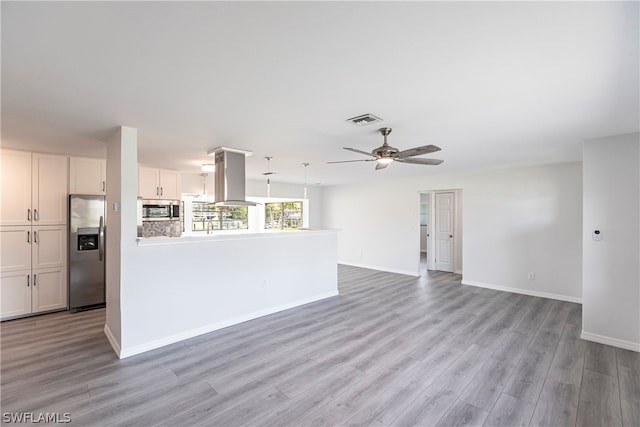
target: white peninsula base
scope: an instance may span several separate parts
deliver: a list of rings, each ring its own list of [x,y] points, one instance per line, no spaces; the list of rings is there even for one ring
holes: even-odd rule
[[[192,237],[139,239],[135,254],[136,266],[134,276],[123,282],[120,289],[121,307],[121,344],[120,349],[107,326],[105,332],[120,359],[238,323],[322,299],[338,295],[337,280],[337,234],[335,230],[302,230],[298,231]]]

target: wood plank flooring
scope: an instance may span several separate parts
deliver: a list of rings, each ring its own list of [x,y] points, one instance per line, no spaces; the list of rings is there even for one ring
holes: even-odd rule
[[[581,305],[460,285],[459,275],[427,271],[419,278],[339,265],[340,296],[257,319],[123,360],[116,359],[103,333],[104,309],[73,314],[65,312],[1,323],[1,400],[3,413],[69,413],[72,425],[91,426],[209,425],[216,426],[355,426],[372,425],[417,426],[640,426],[640,354],[581,340]]]

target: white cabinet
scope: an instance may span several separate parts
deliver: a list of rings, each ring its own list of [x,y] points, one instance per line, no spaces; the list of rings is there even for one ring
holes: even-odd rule
[[[10,227],[0,227],[0,272],[31,270],[31,248],[32,236],[31,227],[16,226]]]
[[[160,169],[159,172],[160,194],[162,199],[179,200],[181,197],[179,190],[179,175],[178,171],[164,169]]]
[[[180,180],[178,171],[165,169],[161,169],[143,166],[139,166],[138,173],[138,195],[144,199],[157,199],[180,200],[180,195],[179,186]]]
[[[46,225],[67,224],[67,200],[68,174],[67,157],[54,155],[40,154],[33,153],[32,180],[32,193],[33,225]]]
[[[44,225],[67,224],[67,188],[68,184],[67,173],[68,169],[66,156],[42,154],[11,150],[2,150],[0,154],[0,164],[2,172],[2,205],[0,215],[0,225]]]
[[[20,226],[0,227],[0,271],[2,275],[2,282],[0,286],[0,295],[2,302],[0,317],[5,318],[57,309],[63,309],[67,307],[67,257],[66,244],[67,240],[66,225],[38,227]]]
[[[12,318],[34,313],[56,310],[67,306],[66,268],[37,270],[33,274],[23,271],[1,273],[0,277],[2,281],[2,296],[0,308],[2,319]]]
[[[31,313],[32,292],[31,291],[31,275],[24,271],[18,271],[16,272],[0,273],[2,292],[0,302],[1,315],[3,319],[27,314]]]
[[[2,208],[0,222],[0,273],[2,277],[0,284],[0,318],[7,318],[67,307],[67,217],[68,157],[2,149],[0,153],[0,164],[2,172]]]
[[[31,249],[32,261],[32,269],[57,268],[67,266],[67,251],[66,247],[67,241],[67,226],[39,226],[32,229]]]
[[[31,288],[32,292],[32,311],[34,313],[53,310],[67,307],[67,291],[66,268],[56,268],[52,269],[34,270],[32,284]]]
[[[70,157],[69,162],[69,194],[76,194],[106,195],[106,159]]]
[[[154,199],[159,198],[159,169],[142,166],[139,166],[138,171],[138,196],[147,199]]]
[[[2,202],[0,205],[0,225],[30,225],[32,220],[32,205],[31,201],[32,173],[32,156],[31,152],[8,150],[0,150],[0,158]]]

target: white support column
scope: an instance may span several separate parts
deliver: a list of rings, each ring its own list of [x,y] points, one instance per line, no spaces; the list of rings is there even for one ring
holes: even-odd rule
[[[583,321],[582,338],[631,350],[640,351],[640,140],[640,134],[634,133],[585,141],[583,156]]]
[[[137,129],[123,126],[116,130],[107,143],[107,175],[106,216],[106,315],[105,333],[119,358],[125,342],[126,335],[123,326],[123,315],[125,311],[126,298],[123,298],[125,286],[130,279],[135,260],[137,229]]]

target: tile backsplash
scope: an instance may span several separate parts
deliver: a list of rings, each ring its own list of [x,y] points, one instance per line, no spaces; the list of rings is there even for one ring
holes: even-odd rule
[[[182,223],[179,219],[174,221],[143,221],[142,226],[142,237],[180,237],[182,233]]]

